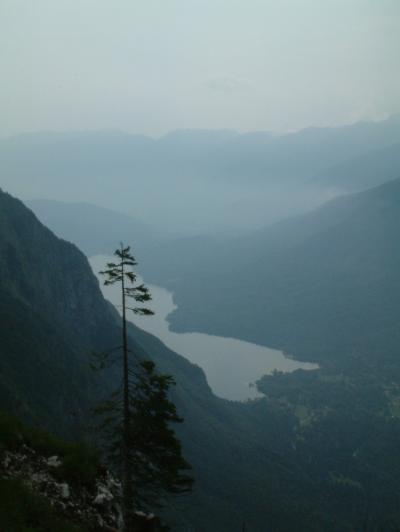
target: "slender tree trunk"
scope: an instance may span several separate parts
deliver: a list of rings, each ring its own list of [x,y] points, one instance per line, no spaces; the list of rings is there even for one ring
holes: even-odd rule
[[[129,455],[130,428],[131,422],[130,418],[129,397],[129,369],[126,312],[125,282],[124,277],[124,265],[122,259],[122,323],[123,345],[123,424],[122,455],[122,481],[123,499],[122,503],[124,522],[124,526],[125,532],[133,532],[133,498],[132,473]],[[121,243],[121,252],[123,251],[123,247]]]

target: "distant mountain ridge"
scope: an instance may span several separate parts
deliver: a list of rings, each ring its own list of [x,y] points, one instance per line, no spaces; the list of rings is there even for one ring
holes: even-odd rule
[[[196,164],[200,164],[199,157],[207,155],[208,159],[198,168],[191,169],[195,176],[199,171],[204,179],[209,175],[215,179],[217,173],[231,179],[235,176],[249,177],[253,174],[268,179],[293,175],[300,179],[311,172],[315,173],[347,159],[365,154],[372,150],[383,148],[400,141],[400,114],[380,122],[364,122],[342,127],[308,128],[292,133],[276,136],[266,132],[239,133],[229,130],[176,130],[156,139],[140,135],[134,135],[118,131],[99,131],[27,133],[0,140],[0,153],[2,157],[2,173],[22,177],[25,170],[27,176],[37,174],[41,171],[48,175],[53,171],[55,180],[60,175],[66,175],[72,167],[75,176],[94,177],[99,170],[105,176],[111,169],[115,176],[126,176],[126,172],[130,172],[133,179],[136,168],[146,171],[142,177],[150,177],[155,170],[171,175],[180,169],[167,166],[172,162],[178,162],[193,157]],[[255,168],[248,166],[250,154],[254,159]],[[154,166],[158,157],[161,167]]]
[[[311,180],[312,184],[322,187],[329,187],[333,190],[345,192],[355,192],[374,187],[389,181],[394,180],[400,177],[400,142],[378,150],[372,151],[366,154],[352,158],[329,169],[318,175]]]
[[[25,199],[35,199],[46,190],[46,198],[61,201],[84,201],[127,213],[159,228],[165,227],[167,219],[172,231],[190,234],[235,230],[255,228],[313,208],[338,193],[364,189],[395,176],[387,164],[376,181],[371,172],[363,172],[362,168],[378,167],[385,161],[379,151],[400,143],[400,118],[396,116],[380,122],[359,123],[344,127],[326,128],[310,128],[276,137],[267,132],[239,133],[223,130],[180,130],[156,139],[114,131],[25,134],[0,141],[0,172],[2,186]],[[398,159],[394,153],[392,166],[398,169]],[[351,179],[357,172],[357,185]]]
[[[88,256],[99,254],[104,254],[112,252],[118,242],[130,242],[136,249],[141,249],[148,241],[156,239],[159,235],[153,228],[130,216],[91,204],[83,202],[63,202],[51,200],[32,200],[24,203],[31,209],[44,225],[51,228],[60,237],[75,244]]]

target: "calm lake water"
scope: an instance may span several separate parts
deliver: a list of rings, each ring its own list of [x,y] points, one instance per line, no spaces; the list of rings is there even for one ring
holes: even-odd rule
[[[239,340],[200,333],[177,333],[170,331],[166,316],[176,308],[173,299],[173,295],[167,290],[161,287],[153,285],[148,285],[153,298],[149,307],[155,312],[155,316],[145,317],[139,317],[130,312],[128,316],[134,324],[157,337],[167,346],[204,370],[209,384],[215,395],[226,399],[242,401],[262,396],[252,384],[265,374],[269,374],[276,370],[284,372],[289,372],[299,369],[311,370],[318,368],[316,364],[300,362],[292,359],[286,358],[281,351]],[[99,275],[104,296],[116,306],[120,303],[120,294],[117,286],[103,287],[101,277]],[[106,263],[115,260],[111,257],[99,255],[90,258],[90,263],[95,274],[100,270],[104,269]]]

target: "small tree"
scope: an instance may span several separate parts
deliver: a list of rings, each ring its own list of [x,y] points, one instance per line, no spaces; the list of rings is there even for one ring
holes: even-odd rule
[[[182,456],[180,443],[169,426],[169,422],[181,422],[174,405],[168,398],[168,390],[175,380],[170,376],[156,374],[154,362],[136,357],[132,361],[133,354],[128,345],[127,322],[126,315],[128,309],[139,315],[153,315],[152,311],[144,306],[128,306],[128,301],[133,300],[138,303],[144,303],[152,299],[148,289],[144,284],[137,284],[137,276],[133,270],[137,264],[128,247],[121,246],[114,253],[118,258],[117,262],[107,263],[107,268],[99,273],[106,277],[104,284],[109,286],[119,282],[121,289],[122,313],[122,388],[116,391],[97,411],[103,415],[103,426],[107,444],[109,458],[119,467],[122,485],[122,509],[125,531],[135,530],[134,519],[134,510],[148,506],[154,506],[164,492],[180,493],[190,490],[192,479],[181,471],[191,468]]]

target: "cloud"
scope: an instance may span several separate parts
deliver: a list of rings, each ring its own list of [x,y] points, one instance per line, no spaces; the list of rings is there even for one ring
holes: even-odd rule
[[[253,88],[253,84],[250,80],[246,79],[233,77],[229,76],[218,76],[207,81],[206,86],[210,89],[215,91],[228,92],[240,92],[252,89]]]

